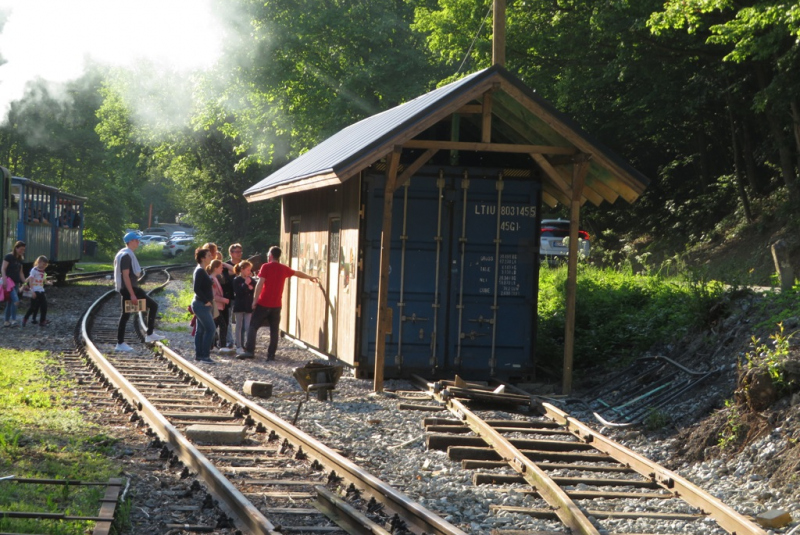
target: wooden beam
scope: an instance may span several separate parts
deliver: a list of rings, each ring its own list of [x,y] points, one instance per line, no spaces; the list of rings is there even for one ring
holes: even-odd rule
[[[574,154],[578,151],[573,147],[565,147],[541,145],[513,144],[493,143],[471,142],[459,142],[435,140],[427,140],[413,139],[403,143],[403,148],[414,149],[464,150],[468,151],[491,152],[520,153],[553,154]]]
[[[629,202],[633,201],[644,192],[645,185],[632,176],[604,154],[569,127],[553,116],[543,107],[529,98],[524,92],[511,83],[501,81],[503,91],[516,100],[532,113],[547,124],[568,141],[573,144],[582,152],[592,154],[595,164],[607,169],[617,180],[619,186],[618,193]]]
[[[504,66],[505,62],[505,49],[506,19],[506,0],[494,0],[493,7],[493,54],[492,61],[493,65],[497,65]]]
[[[458,109],[456,113],[464,115],[482,114],[483,110],[483,105],[479,104],[467,104]]]
[[[492,115],[492,95],[491,91],[487,91],[484,95],[483,100],[482,118],[481,139],[482,143],[491,143]]]
[[[557,188],[567,195],[571,195],[571,189],[568,183],[558,172],[542,154],[532,154],[530,155],[545,174],[554,184]]]
[[[400,157],[402,151],[401,147],[395,147],[390,155],[388,156],[384,197],[384,208],[381,239],[378,303],[376,347],[374,377],[374,392],[383,392],[386,337],[391,330],[390,320],[391,313],[388,307],[388,295],[393,205],[393,197],[397,187],[397,175]]]
[[[556,198],[546,191],[542,191],[542,199],[546,204],[552,208],[554,208],[558,205],[558,201]]]
[[[254,202],[261,201],[293,193],[326,187],[334,185],[340,185],[343,181],[335,173],[331,172],[291,182],[285,185],[280,185],[247,195],[245,198],[248,202]]]
[[[433,149],[429,149],[417,158],[412,164],[405,168],[402,174],[397,179],[397,186],[398,188],[402,186],[424,165],[436,154],[437,150]]]
[[[584,180],[590,164],[588,160],[575,163],[573,167],[572,195],[570,206],[570,226],[568,250],[568,273],[566,293],[565,341],[564,352],[564,364],[562,390],[562,394],[567,395],[571,394],[572,388],[572,373],[574,348],[575,310],[577,283],[578,235],[580,216],[581,192],[583,188]]]

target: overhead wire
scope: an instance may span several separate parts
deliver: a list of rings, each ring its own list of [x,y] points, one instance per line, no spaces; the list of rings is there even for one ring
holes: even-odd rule
[[[469,57],[470,53],[476,42],[492,10],[492,3],[491,1],[486,14],[469,47],[460,65],[455,74],[458,75]]]

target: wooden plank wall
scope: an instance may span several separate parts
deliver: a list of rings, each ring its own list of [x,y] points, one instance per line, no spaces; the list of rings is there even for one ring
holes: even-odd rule
[[[341,219],[338,289],[338,297],[328,305],[321,290],[309,281],[300,280],[297,286],[297,319],[293,331],[296,337],[319,351],[332,354],[345,362],[353,363],[356,355],[356,332],[357,324],[356,309],[358,305],[357,284],[359,253],[359,229],[360,177],[354,177],[341,185],[287,195],[282,200],[281,235],[282,263],[290,264],[290,234],[293,221],[299,221],[299,270],[319,278],[329,296],[328,249],[330,220],[337,217]],[[283,308],[281,318],[281,329],[286,332],[293,332],[289,327],[290,307],[294,303],[288,281],[284,291]],[[335,347],[328,351],[328,314],[336,315]]]

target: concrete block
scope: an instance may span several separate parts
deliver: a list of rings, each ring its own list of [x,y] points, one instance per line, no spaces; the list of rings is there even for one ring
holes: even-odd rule
[[[248,380],[244,384],[243,390],[245,394],[263,398],[270,398],[272,395],[272,384],[256,381]]]
[[[784,527],[790,524],[793,520],[789,512],[782,509],[773,509],[758,514],[756,517],[758,524],[763,527],[777,529]]]
[[[239,445],[244,441],[246,434],[246,427],[239,425],[199,424],[195,424],[186,428],[185,434],[191,441],[214,444],[225,445]]]

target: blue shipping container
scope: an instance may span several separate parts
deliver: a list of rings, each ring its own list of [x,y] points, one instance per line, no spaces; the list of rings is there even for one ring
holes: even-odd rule
[[[506,178],[498,181],[498,174],[471,172],[469,179],[458,175],[416,176],[394,193],[388,303],[392,311],[392,333],[387,337],[385,371],[387,377],[420,373],[458,373],[465,377],[486,378],[490,376],[521,377],[533,374],[533,355],[538,286],[538,214],[540,210],[540,183],[530,179]],[[366,204],[364,290],[362,297],[361,358],[374,367],[380,248],[385,177],[373,175],[366,177],[362,198]]]

